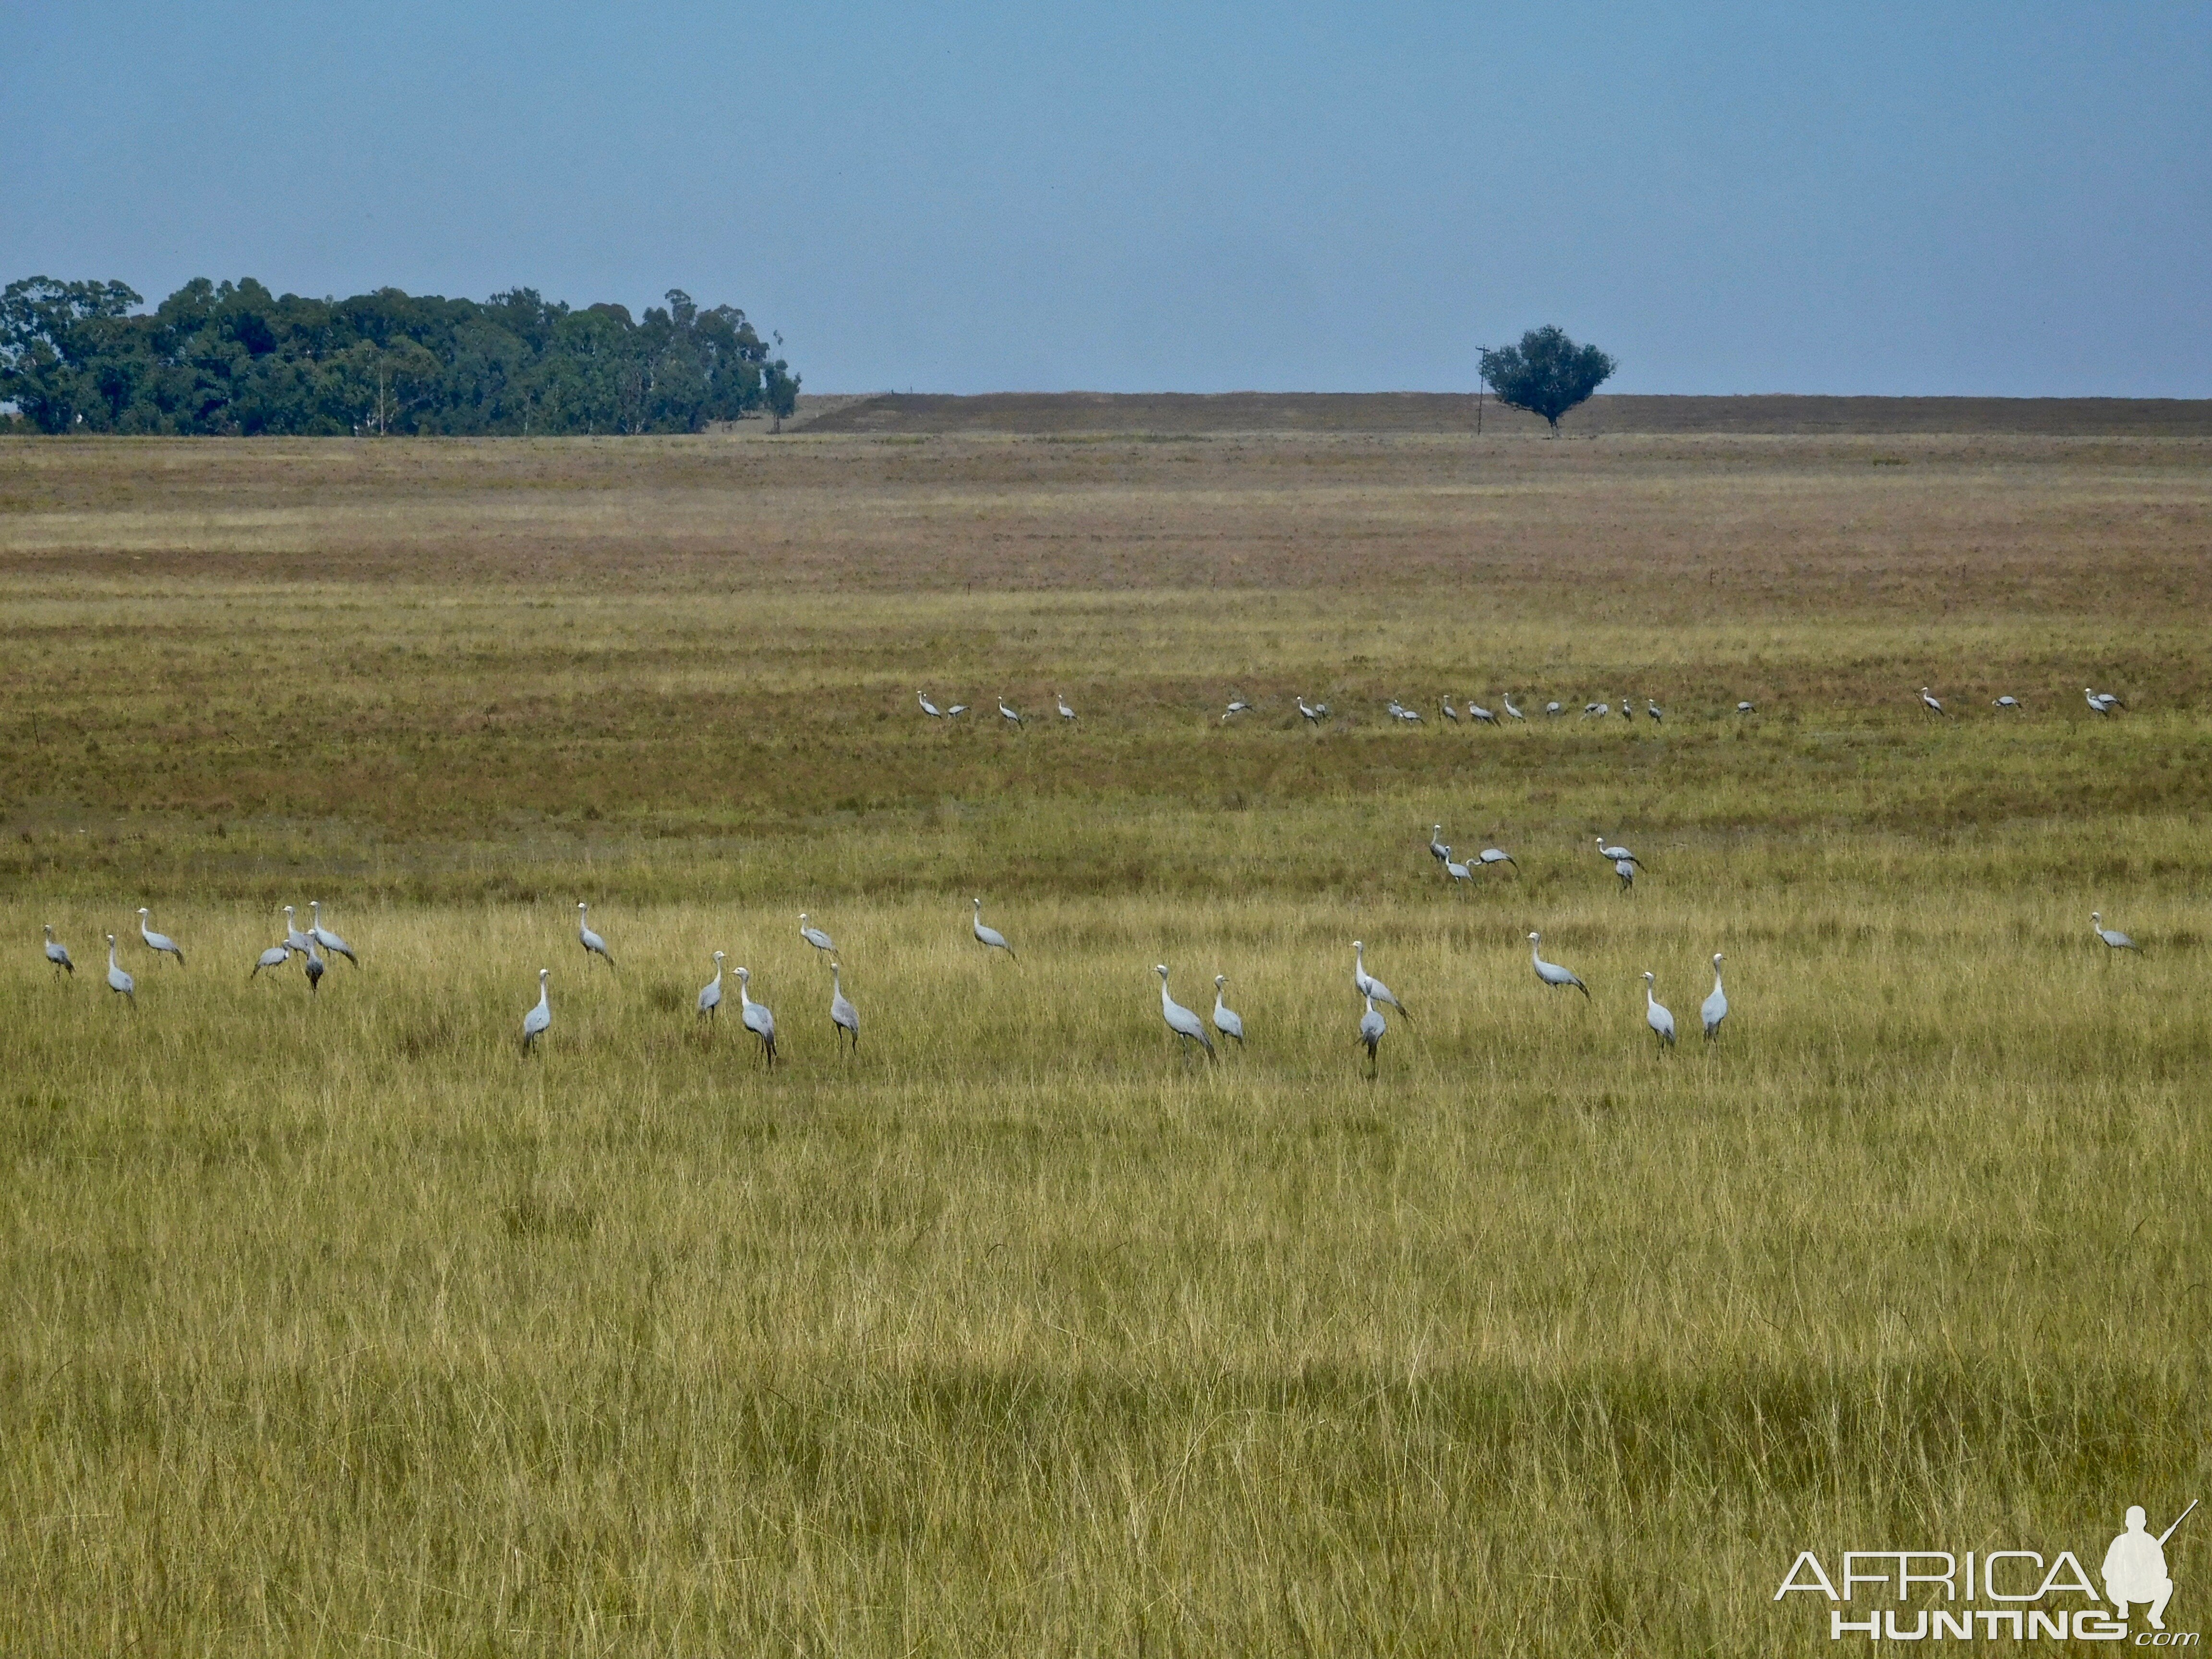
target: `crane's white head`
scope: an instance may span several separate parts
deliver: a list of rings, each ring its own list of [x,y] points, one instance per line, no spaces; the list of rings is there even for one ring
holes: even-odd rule
[[[808,913],[802,912],[799,914],[799,918],[803,926],[808,922]]]
[[[1225,975],[1217,975],[1213,980],[1218,990],[1224,987],[1227,981]]]
[[[1354,946],[1356,955],[1364,954],[1364,943],[1355,939]]]
[[[719,966],[726,960],[726,953],[720,951],[716,951],[712,953],[712,958]]]
[[[741,981],[749,984],[750,976],[749,969],[744,966],[739,966],[735,971],[737,975]]]
[[[1531,932],[1527,936],[1532,945],[1540,941],[1540,933],[1537,932]]]
[[[546,985],[550,976],[550,968],[541,968],[540,972],[541,989]]]
[[[1712,958],[1713,964],[1717,969],[1723,959],[1723,954],[1717,952]]]
[[[981,901],[980,896],[976,896],[972,899],[971,902],[974,908],[980,912]]]
[[[116,936],[111,933],[106,935],[106,941],[112,948],[116,943]]]
[[[1170,969],[1166,964],[1156,964],[1155,971],[1164,980],[1169,976]]]
[[[2101,912],[2093,911],[2092,915],[2093,924],[2101,926]]]
[[[149,907],[139,907],[137,912],[143,921],[149,919],[150,912]]]
[[[48,938],[52,937],[53,931],[52,924],[44,924],[44,931]]]
[[[1656,983],[1654,973],[1647,970],[1642,975],[1650,988]]]
[[[587,902],[579,902],[577,908],[581,916],[587,909]]]

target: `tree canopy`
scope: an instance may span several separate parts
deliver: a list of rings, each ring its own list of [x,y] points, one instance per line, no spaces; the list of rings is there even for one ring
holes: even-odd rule
[[[1481,353],[1481,374],[1502,403],[1545,417],[1554,434],[1561,416],[1587,399],[1616,370],[1616,360],[1593,345],[1578,346],[1556,325],[1526,331],[1518,344]]]
[[[11,283],[0,295],[0,394],[37,431],[237,435],[345,434],[496,434],[682,433],[757,411],[783,417],[793,410],[799,380],[736,307],[702,309],[679,289],[635,321],[623,306],[601,303],[577,310],[522,288],[483,301],[411,295],[392,288],[343,300],[272,295],[258,281],[190,281],[148,313],[141,296],[119,282],[64,282],[42,276]]]

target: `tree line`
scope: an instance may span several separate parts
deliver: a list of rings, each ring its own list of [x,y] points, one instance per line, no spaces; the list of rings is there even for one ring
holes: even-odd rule
[[[67,282],[40,276],[11,283],[0,295],[0,402],[15,404],[15,426],[52,434],[520,435],[699,432],[709,422],[763,413],[780,422],[794,410],[799,380],[736,307],[702,309],[679,289],[635,320],[623,305],[600,303],[577,309],[519,288],[483,301],[411,295],[393,288],[343,300],[272,295],[260,282],[191,280],[147,313],[142,297],[121,282]]]

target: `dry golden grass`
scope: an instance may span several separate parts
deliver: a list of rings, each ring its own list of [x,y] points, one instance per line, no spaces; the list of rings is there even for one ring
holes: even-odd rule
[[[1821,1613],[1768,1599],[1798,1548],[2101,1548],[2131,1501],[2169,1519],[2206,1475],[2206,446],[2179,441],[1231,439],[1172,443],[808,438],[769,443],[0,445],[0,1156],[13,1195],[0,1247],[0,1645],[18,1652],[1747,1653],[1831,1650]],[[1378,703],[1513,687],[1567,699],[1657,696],[1668,723],[1558,720],[1499,732],[1389,728]],[[313,898],[362,951],[311,999],[295,973],[246,979],[283,904]],[[1254,1042],[1210,1066],[1176,1057],[1159,1022],[1155,961],[1194,1007],[1222,970]],[[777,1009],[788,1066],[762,1074],[730,1007],[710,1037],[690,1010],[720,947]],[[866,1034],[856,1058],[831,1048],[825,963],[795,937],[800,908],[838,936]],[[1411,1006],[1363,1077],[1351,939]],[[1510,847],[1521,870],[1451,892],[1424,848],[1436,817],[1458,845]],[[925,723],[915,688],[1043,716],[1022,733]],[[1735,1014],[1713,1051],[1694,1035],[1710,951],[1726,951]],[[2209,1557],[2185,1528],[2170,1626],[2194,1627]],[[1651,866],[1632,894],[1589,850],[1593,831],[1626,835]],[[1646,967],[1690,1036],[1661,1056],[1641,1020]],[[1589,1003],[1537,987],[1523,934],[1590,981]],[[515,1040],[547,963],[556,1023],[535,1060]],[[153,962],[126,926],[147,902],[191,965]],[[124,935],[136,1006],[100,988],[104,929]],[[1022,959],[984,957],[965,931],[976,892]],[[572,930],[583,896],[623,966],[586,965]],[[2109,963],[2087,930],[2094,905],[2148,946]],[[33,946],[49,921],[84,970],[55,983]],[[2079,699],[2091,679],[2134,706],[2100,722]],[[1956,696],[1956,722],[1918,715],[1923,680]],[[1336,703],[1328,731],[1305,729],[1294,691]]]

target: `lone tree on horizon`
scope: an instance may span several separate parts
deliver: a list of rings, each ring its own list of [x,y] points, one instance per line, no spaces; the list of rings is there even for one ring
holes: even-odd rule
[[[1518,344],[1481,353],[1481,374],[1502,403],[1545,417],[1555,436],[1560,417],[1589,398],[1617,368],[1616,360],[1593,345],[1578,346],[1556,325],[1526,331]]]

